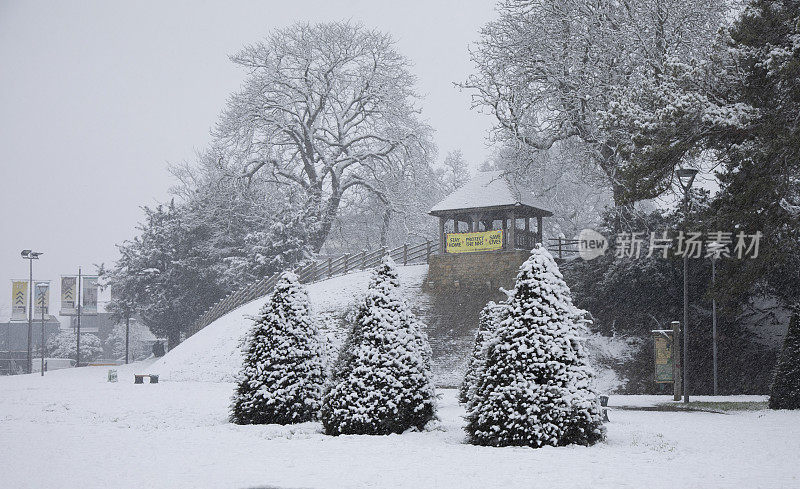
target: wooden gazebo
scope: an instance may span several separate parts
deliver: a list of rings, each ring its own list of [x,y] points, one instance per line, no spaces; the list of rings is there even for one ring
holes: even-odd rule
[[[472,251],[510,251],[518,249],[529,250],[542,241],[542,219],[553,215],[551,212],[537,205],[532,196],[518,191],[512,187],[499,171],[479,172],[474,178],[452,193],[430,210],[429,214],[439,218],[439,227],[440,253],[460,253]],[[531,222],[536,219],[536,227],[534,232]]]

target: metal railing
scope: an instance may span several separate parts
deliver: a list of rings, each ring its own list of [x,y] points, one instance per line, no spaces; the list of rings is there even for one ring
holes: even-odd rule
[[[314,260],[306,265],[294,270],[301,282],[306,284],[375,267],[380,263],[384,256],[389,255],[395,262],[405,265],[413,263],[428,262],[431,255],[437,252],[440,244],[431,241],[427,241],[419,244],[413,245],[405,244],[393,249],[381,248],[370,251],[364,250],[359,253],[347,253],[335,258],[330,257],[322,260]],[[189,332],[189,337],[229,312],[251,301],[271,293],[281,273],[277,273],[271,276],[237,290],[216,302],[197,319]]]

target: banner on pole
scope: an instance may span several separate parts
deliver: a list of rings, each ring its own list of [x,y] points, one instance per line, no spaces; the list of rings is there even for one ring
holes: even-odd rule
[[[50,281],[37,281],[34,286],[34,319],[41,318],[43,314],[46,315],[49,313],[49,301]],[[40,287],[39,284],[46,284],[46,287]]]
[[[81,311],[82,315],[97,315],[98,311],[97,309],[98,295],[98,276],[84,276],[82,279],[83,284],[82,291],[82,296],[81,300],[82,304],[82,309]]]
[[[446,253],[462,253],[471,252],[490,251],[502,249],[503,245],[503,235],[502,230],[490,230],[492,231],[461,233],[448,233],[446,241]]]
[[[674,364],[673,347],[673,336],[671,331],[663,330],[659,330],[654,338],[655,366],[655,383],[671,383],[674,381],[673,368]]]
[[[12,280],[12,312],[11,321],[22,321],[27,320],[28,286],[28,281],[24,280]]]
[[[77,276],[61,276],[61,308],[59,312],[60,316],[72,316],[77,314]]]

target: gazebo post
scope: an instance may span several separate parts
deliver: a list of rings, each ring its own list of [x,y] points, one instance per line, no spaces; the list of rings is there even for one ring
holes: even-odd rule
[[[479,231],[479,222],[478,215],[479,214],[475,213],[471,215],[471,232],[475,232]]]
[[[542,228],[542,217],[543,216],[539,215],[536,217],[537,221],[537,243],[543,243]]]
[[[511,246],[510,250],[515,250],[516,248],[515,236],[516,222],[516,218],[515,211],[512,209],[510,212],[510,217],[509,238],[509,242]]]
[[[524,239],[526,244],[525,247],[527,248],[531,248],[533,247],[530,238],[531,233],[530,232],[530,218],[531,217],[527,216],[524,219],[524,225],[525,237]]]
[[[508,240],[507,225],[507,221],[506,216],[502,216],[502,222],[503,244],[503,248],[504,250],[508,250]]]
[[[440,253],[444,254],[446,251],[446,246],[445,223],[445,217],[439,217],[439,226],[440,248]]]

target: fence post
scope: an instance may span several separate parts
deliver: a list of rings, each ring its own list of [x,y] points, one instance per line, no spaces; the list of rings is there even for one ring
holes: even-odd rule
[[[561,259],[563,258],[562,251],[562,241],[560,235],[558,238],[558,249],[559,259]]]
[[[348,270],[349,260],[349,253],[345,253],[344,255],[343,268],[343,273],[346,274],[347,274]]]
[[[426,243],[426,263],[430,263],[429,262],[431,251],[431,245],[430,240],[427,240]]]
[[[407,265],[408,249],[408,244],[406,243],[404,243],[403,254],[403,264],[404,266]]]
[[[364,249],[362,249],[361,256],[361,268],[362,270],[367,268],[366,265],[366,250]]]
[[[332,259],[329,257],[327,261],[328,273],[328,278],[331,278],[332,276]]]

